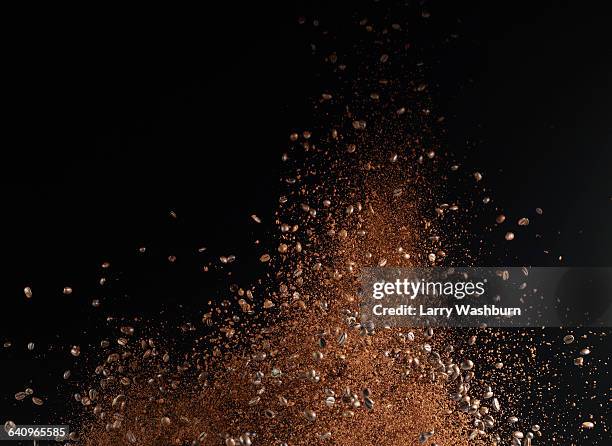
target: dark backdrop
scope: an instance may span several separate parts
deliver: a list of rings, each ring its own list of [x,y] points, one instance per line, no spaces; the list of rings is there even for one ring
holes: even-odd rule
[[[349,24],[378,10],[377,2],[329,2],[301,4],[286,2],[231,2],[197,9],[51,8],[4,11],[1,182],[2,261],[0,341],[11,340],[14,346],[1,352],[3,402],[0,411],[3,419],[51,421],[43,410],[12,401],[12,395],[29,385],[42,394],[53,396],[62,371],[72,362],[45,350],[98,338],[98,321],[91,319],[89,303],[98,291],[92,284],[100,277],[102,261],[129,268],[142,244],[161,259],[173,253],[189,272],[169,272],[167,266],[151,260],[150,268],[167,278],[153,277],[148,285],[138,285],[154,308],[157,301],[191,299],[199,294],[192,276],[200,265],[191,252],[201,244],[217,255],[233,252],[239,256],[271,227],[256,233],[248,216],[254,211],[269,223],[276,200],[280,159],[289,131],[310,121],[309,97],[322,92],[318,59],[312,57],[313,18],[348,43],[351,39]],[[545,209],[536,229],[545,241],[518,240],[508,257],[556,265],[560,254],[569,265],[611,265],[612,240],[612,136],[610,124],[612,64],[608,11],[578,1],[544,5],[533,2],[425,2],[432,16],[420,39],[432,45],[426,54],[436,104],[447,117],[446,145],[484,173],[497,205],[510,215],[532,215],[536,206]],[[34,298],[26,302],[22,291],[25,285],[33,286]],[[460,36],[447,46],[436,44],[454,32]],[[61,289],[68,284],[76,289],[72,296],[62,296]],[[24,348],[31,339],[37,342],[33,354]],[[47,410],[66,412],[60,401]],[[401,2],[391,9],[401,18]],[[307,18],[307,25],[297,25],[299,15]],[[543,248],[551,251],[550,258],[540,255]],[[169,210],[175,210],[179,219],[169,218]]]

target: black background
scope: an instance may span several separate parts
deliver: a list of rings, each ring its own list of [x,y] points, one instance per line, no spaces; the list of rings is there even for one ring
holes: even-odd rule
[[[309,121],[309,99],[324,89],[318,77],[319,61],[311,52],[313,18],[349,43],[352,23],[382,7],[374,2],[251,2],[190,9],[54,8],[6,11],[3,51],[1,184],[2,258],[0,341],[11,340],[14,346],[0,353],[3,401],[0,418],[28,422],[30,408],[11,402],[13,394],[29,385],[51,396],[69,360],[51,359],[42,352],[98,337],[88,313],[102,262],[130,266],[139,246],[145,245],[161,258],[189,252],[202,244],[217,255],[241,252],[253,244],[254,230],[248,215],[255,212],[269,222],[275,205],[281,155],[291,130]],[[608,10],[579,2],[436,2],[422,6],[432,13],[422,38],[432,40],[427,59],[436,105],[447,117],[447,146],[484,174],[496,204],[511,216],[534,215],[535,206],[545,209],[536,229],[545,241],[518,240],[508,258],[552,264],[585,265],[612,265],[612,133],[610,123],[612,100],[612,52]],[[154,282],[144,287],[151,302],[199,295],[192,285],[179,285],[180,292]],[[450,45],[435,44],[453,32],[460,36]],[[32,285],[35,298],[25,301],[22,287]],[[68,284],[76,290],[72,296],[62,296],[61,289]],[[34,354],[24,348],[31,339],[38,343]],[[391,8],[401,18],[401,2]],[[298,16],[306,16],[307,24],[298,26]],[[153,270],[167,271],[156,263]],[[176,221],[167,214],[176,210]],[[62,402],[54,408],[63,413]]]

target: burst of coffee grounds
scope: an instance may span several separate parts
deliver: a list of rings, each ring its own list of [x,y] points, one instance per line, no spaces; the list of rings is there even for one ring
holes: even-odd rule
[[[468,265],[478,261],[478,255],[466,247],[478,236],[467,231],[465,222],[477,214],[475,204],[489,201],[462,196],[451,184],[471,181],[477,194],[484,174],[466,170],[442,148],[439,140],[444,119],[435,112],[415,54],[408,52],[408,23],[358,21],[366,37],[345,53],[320,48],[331,86],[315,100],[313,122],[306,128],[290,133],[287,150],[282,156],[285,166],[275,223],[274,248],[257,254],[269,272],[250,286],[220,286],[220,297],[210,301],[202,315],[183,326],[183,339],[172,339],[140,320],[121,323],[116,341],[102,343],[103,354],[95,366],[95,379],[84,382],[75,397],[83,411],[70,423],[80,425],[69,441],[87,445],[204,445],[411,444],[446,445],[532,443],[543,431],[524,404],[516,385],[526,381],[532,394],[552,388],[550,381],[538,388],[530,376],[538,354],[535,345],[527,355],[498,347],[522,338],[546,337],[534,331],[515,333],[488,330],[374,329],[361,321],[357,294],[360,269],[373,266]],[[225,254],[204,268],[221,272],[237,259]],[[537,365],[544,374],[548,364]],[[253,214],[255,225],[262,220]]]

